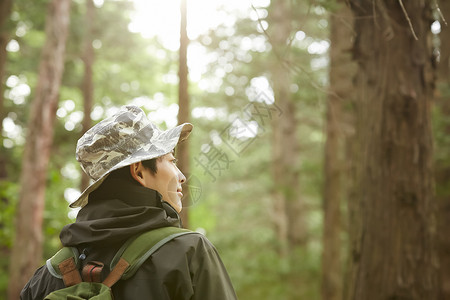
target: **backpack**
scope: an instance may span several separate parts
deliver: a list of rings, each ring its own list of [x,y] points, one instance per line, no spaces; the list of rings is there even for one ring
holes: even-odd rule
[[[181,235],[196,233],[192,231],[175,227],[164,227],[149,231],[131,238],[125,242],[115,255],[110,264],[110,272],[103,282],[100,282],[101,274],[103,263],[94,261],[86,264],[81,274],[79,271],[80,262],[79,261],[83,254],[79,255],[77,248],[71,247],[65,247],[60,250],[51,258],[47,260],[46,264],[47,268],[52,275],[63,280],[66,287],[62,289],[54,291],[45,297],[44,300],[56,300],[63,299],[78,300],[93,299],[91,300],[113,299],[111,288],[119,279],[125,280],[131,277],[146,260],[157,250],[167,242]]]

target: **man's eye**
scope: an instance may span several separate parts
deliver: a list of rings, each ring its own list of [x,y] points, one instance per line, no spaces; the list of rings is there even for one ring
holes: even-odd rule
[[[176,158],[171,161],[175,164],[177,164],[178,160],[178,158],[177,160]]]

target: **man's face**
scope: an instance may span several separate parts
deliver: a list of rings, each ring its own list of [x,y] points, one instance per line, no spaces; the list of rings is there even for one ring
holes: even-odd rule
[[[187,180],[183,174],[178,168],[176,164],[176,160],[173,153],[169,153],[156,160],[157,173],[153,175],[149,169],[143,168],[141,170],[143,176],[141,184],[146,187],[158,191],[162,196],[163,200],[169,203],[179,212],[182,210],[182,202],[181,200],[183,196],[182,191],[182,184]]]

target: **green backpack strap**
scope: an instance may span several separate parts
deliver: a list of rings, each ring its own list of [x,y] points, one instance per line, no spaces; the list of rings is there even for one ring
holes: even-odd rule
[[[118,251],[111,262],[110,269],[112,270],[103,283],[108,286],[111,286],[120,279],[124,279],[125,280],[133,276],[140,266],[156,251],[167,242],[182,235],[197,233],[186,229],[174,227],[164,227],[149,231],[132,238],[125,243]]]
[[[174,227],[163,227],[140,234],[129,239],[118,251],[111,262],[110,267],[111,272],[102,283],[110,287],[120,279],[127,279],[134,275],[140,266],[157,250],[166,243],[173,239],[182,235],[198,233],[190,230]],[[79,251],[74,247],[64,247],[46,262],[47,269],[55,278],[63,279],[66,286],[71,286],[81,282],[79,270]]]
[[[71,286],[76,284],[82,281],[80,274],[78,270],[79,264],[79,254],[77,249],[73,247],[64,247],[58,251],[55,255],[46,261],[47,268],[52,275],[63,280],[66,286]]]

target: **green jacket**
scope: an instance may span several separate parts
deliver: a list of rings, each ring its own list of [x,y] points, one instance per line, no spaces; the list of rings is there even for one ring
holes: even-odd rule
[[[160,194],[153,190],[117,179],[112,178],[106,180],[99,189],[90,194],[88,204],[80,210],[75,223],[65,226],[60,235],[61,242],[65,246],[77,247],[80,253],[84,252],[86,256],[81,267],[88,261],[100,261],[105,264],[104,277],[110,272],[107,268],[115,253],[128,238],[139,233],[161,227],[170,226],[180,227],[180,218],[174,209],[166,202],[162,202]],[[237,299],[229,277],[223,264],[215,248],[206,237],[200,234],[191,234],[178,237],[167,243],[156,252],[141,266],[134,276],[126,280],[120,280],[112,288],[115,299],[156,299],[160,300],[169,299]],[[45,265],[39,268],[21,292],[21,300],[42,299],[51,292],[64,287],[62,280],[52,276]]]

